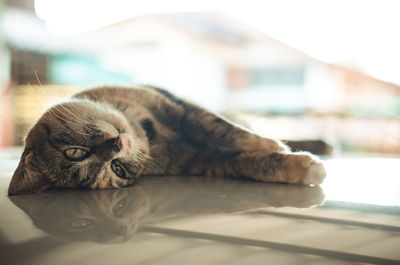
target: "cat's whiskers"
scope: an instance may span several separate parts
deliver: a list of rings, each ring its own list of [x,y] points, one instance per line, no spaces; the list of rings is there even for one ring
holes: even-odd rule
[[[59,126],[69,131],[74,131],[74,133],[87,136],[92,134],[76,131],[78,130],[73,130],[70,128],[66,126],[61,122],[59,121],[65,121],[76,126],[80,128],[86,128],[87,126],[76,122],[65,117],[61,117],[60,114],[57,113],[52,110],[49,110],[48,113]]]
[[[75,115],[68,113],[66,108],[66,113],[64,113],[61,117],[61,113],[57,110],[53,109],[51,109],[47,112],[52,116],[54,120],[64,128],[68,129],[65,125],[61,124],[58,120],[61,120],[67,122],[76,126],[80,128],[84,128],[95,129],[95,127],[93,123],[88,118],[87,120],[81,119]],[[89,135],[91,134],[85,133],[80,133],[83,135]]]
[[[129,154],[128,156],[133,160],[134,160],[135,163],[139,164],[140,167],[144,167],[145,166],[143,162],[144,162],[146,161],[142,160],[138,157],[133,154]]]
[[[136,160],[139,162],[140,161],[144,169],[148,170],[152,170],[151,169],[159,171],[159,173],[165,176],[163,171],[157,164],[157,163],[156,159],[138,150],[137,152],[137,156]]]
[[[58,106],[65,110],[65,115],[70,115],[67,117],[71,119],[71,120],[75,119],[78,123],[80,122],[83,124],[90,124],[92,121],[86,116],[81,114],[81,112],[76,105],[75,107],[74,104],[70,104],[69,107],[71,107],[74,111],[71,112],[65,105],[61,104]]]

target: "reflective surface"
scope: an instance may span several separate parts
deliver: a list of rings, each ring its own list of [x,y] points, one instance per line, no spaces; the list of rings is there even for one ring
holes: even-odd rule
[[[400,263],[399,247],[400,243],[400,159],[350,158],[333,159],[326,161],[328,176],[326,182],[320,187],[264,183],[234,179],[217,179],[202,177],[149,177],[141,179],[137,185],[119,190],[62,190],[8,197],[6,193],[11,176],[21,150],[11,150],[1,153],[0,202],[0,259],[2,264],[184,264],[263,264],[267,261],[272,264],[295,264]]]

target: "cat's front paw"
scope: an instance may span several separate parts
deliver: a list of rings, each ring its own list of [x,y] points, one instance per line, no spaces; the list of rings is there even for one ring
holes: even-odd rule
[[[313,160],[311,160],[309,164],[305,166],[306,172],[305,176],[304,177],[301,182],[303,184],[310,184],[319,185],[322,183],[326,176],[326,172],[323,164],[324,163]]]
[[[235,175],[244,176],[257,180],[269,182],[275,182],[310,185],[320,185],[326,177],[326,172],[322,162],[320,161],[318,157],[306,152],[293,153],[289,152],[284,152],[280,153],[275,153],[265,156],[258,154],[251,153],[247,154],[241,154],[238,159],[234,164]]]
[[[319,158],[309,153],[302,152],[298,153],[280,154],[280,169],[282,170],[283,182],[298,184],[304,184],[308,185],[311,184],[318,185],[322,183],[326,176],[326,172],[322,162],[319,159]],[[279,172],[279,170],[276,171]]]
[[[326,172],[323,164],[319,158],[309,153],[303,152],[305,153],[297,153],[287,154],[285,162],[285,168],[287,175],[289,178],[289,183],[296,183],[309,185],[310,184],[318,185],[322,183],[326,176]]]

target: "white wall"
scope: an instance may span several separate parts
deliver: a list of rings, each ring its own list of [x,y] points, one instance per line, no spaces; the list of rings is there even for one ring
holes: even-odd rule
[[[161,85],[167,88],[172,92],[195,103],[215,111],[221,110],[224,107],[227,94],[225,72],[225,68],[220,62],[204,53],[204,51],[197,51],[185,41],[178,42],[172,41],[163,43],[160,52],[162,56],[161,60],[160,77],[159,81]]]
[[[187,39],[177,36],[173,38],[165,40],[153,46],[145,47],[133,47],[113,51],[107,55],[103,55],[104,62],[113,68],[131,75],[137,84],[144,84],[160,86],[181,97],[214,111],[218,111],[224,108],[227,95],[227,90],[225,72],[225,68],[220,61],[201,50],[194,48]]]
[[[300,111],[307,107],[306,102],[306,97],[305,92],[303,88],[299,86],[289,86],[285,87],[275,87],[254,88],[250,87],[244,90],[232,93],[229,98],[229,108],[238,108],[246,110],[257,111],[273,110],[290,111]]]
[[[342,90],[343,85],[339,79],[334,76],[332,72],[328,66],[321,63],[317,63],[315,64],[309,64],[306,69],[305,85],[305,89],[307,104],[309,107],[323,111],[333,111],[337,109],[341,106],[343,97]]]

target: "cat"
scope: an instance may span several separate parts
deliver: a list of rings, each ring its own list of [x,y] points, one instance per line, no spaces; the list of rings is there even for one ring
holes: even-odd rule
[[[43,114],[29,132],[25,140],[25,147],[19,164],[12,178],[8,191],[10,195],[36,192],[51,188],[81,188],[98,189],[119,188],[136,183],[139,176],[154,175],[203,175],[217,177],[243,177],[261,181],[320,185],[327,175],[322,162],[315,156],[306,152],[291,152],[288,147],[279,141],[261,137],[222,118],[202,108],[177,97],[165,90],[153,86],[133,87],[114,87],[110,86],[89,89],[74,95],[69,100],[53,106]]]

